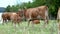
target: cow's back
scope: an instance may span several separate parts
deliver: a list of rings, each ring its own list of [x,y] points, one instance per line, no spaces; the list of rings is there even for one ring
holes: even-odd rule
[[[38,15],[37,11],[39,11],[35,8],[29,8],[31,9],[27,9],[25,13],[26,17],[27,18],[31,18],[29,17],[33,18],[36,18]]]

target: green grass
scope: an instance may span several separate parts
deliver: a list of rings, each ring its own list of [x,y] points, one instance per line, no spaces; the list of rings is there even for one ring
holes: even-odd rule
[[[57,34],[58,30],[57,32],[57,25],[56,20],[50,20],[49,23],[46,28],[43,27],[44,23],[42,20],[40,24],[34,24],[34,27],[32,27],[31,23],[28,28],[27,26],[29,26],[27,24],[29,23],[25,22],[20,23],[20,26],[17,26],[16,30],[15,28],[10,21],[8,24],[3,24],[5,25],[0,24],[0,34]],[[24,29],[25,26],[26,29]]]

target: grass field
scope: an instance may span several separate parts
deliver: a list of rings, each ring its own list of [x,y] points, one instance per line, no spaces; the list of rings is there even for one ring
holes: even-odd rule
[[[0,34],[57,34],[58,30],[57,32],[57,24],[55,20],[50,20],[49,23],[46,28],[43,28],[43,26],[44,22],[42,20],[40,24],[34,24],[34,27],[32,27],[31,23],[29,27],[28,27],[27,26],[27,22],[23,22],[19,24],[21,25],[18,27],[18,25],[16,29],[15,29],[10,21],[8,24],[3,24],[5,25],[0,24]],[[25,29],[23,28],[26,27],[28,28]]]

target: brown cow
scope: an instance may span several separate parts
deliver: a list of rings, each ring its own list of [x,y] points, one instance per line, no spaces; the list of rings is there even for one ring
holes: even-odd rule
[[[13,22],[16,27],[16,23],[20,24],[18,23],[21,21],[21,17],[16,13],[12,13],[11,17],[10,17],[12,22]]]
[[[29,25],[31,19],[37,19],[38,17],[42,17],[40,18],[44,19],[45,23],[48,23],[48,7],[46,6],[39,6],[41,7],[31,8],[23,10],[25,18],[27,19],[29,23],[27,24]]]
[[[9,22],[10,18],[10,13],[8,12],[4,12],[2,15],[3,23],[6,22],[7,22],[8,19]]]
[[[16,12],[18,13],[14,12],[5,12],[2,14],[3,24],[5,21],[6,23],[8,19],[8,21],[12,19],[10,17],[12,16],[10,15],[14,16],[12,14],[14,13],[19,14],[17,15],[21,16],[20,13],[21,12]]]

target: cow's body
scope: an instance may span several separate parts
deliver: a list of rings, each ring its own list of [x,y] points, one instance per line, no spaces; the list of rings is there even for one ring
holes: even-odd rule
[[[5,12],[2,14],[3,24],[5,20],[6,23],[8,19],[9,22],[9,20],[15,22],[13,21],[17,22],[19,21],[19,18],[21,16],[19,12],[15,13],[17,12]],[[15,19],[15,17],[16,17],[16,18]],[[18,21],[17,21],[17,20],[18,20]]]
[[[38,14],[38,12],[37,14],[38,10],[34,8],[30,8],[29,10],[28,8],[25,14],[26,19],[37,18]]]
[[[20,21],[21,23],[21,17],[16,13],[12,13],[11,17],[10,18],[12,22],[13,23],[14,23],[15,27],[18,22],[18,25]]]
[[[48,7],[46,6],[39,6],[41,7],[32,8],[25,10],[24,13],[25,17],[28,21],[30,24],[30,21],[28,20],[33,19],[37,19],[38,17],[38,16],[45,20],[45,23],[48,23]]]
[[[5,21],[6,23],[8,19],[9,22],[11,13],[7,12],[6,12],[2,14],[3,24]]]

